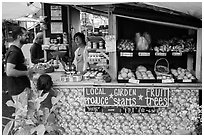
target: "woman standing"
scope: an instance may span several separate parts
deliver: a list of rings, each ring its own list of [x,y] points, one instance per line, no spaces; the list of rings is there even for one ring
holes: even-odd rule
[[[76,70],[82,74],[83,74],[83,73],[87,68],[89,66],[88,61],[88,53],[86,44],[85,39],[85,35],[83,33],[77,32],[74,36],[74,40],[78,48],[76,49],[75,54],[74,60],[73,63],[76,67]]]

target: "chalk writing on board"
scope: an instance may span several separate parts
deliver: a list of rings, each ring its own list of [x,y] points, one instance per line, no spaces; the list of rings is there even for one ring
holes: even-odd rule
[[[84,93],[84,94],[86,101],[86,106],[92,106],[96,105],[101,106],[123,106],[142,107],[168,107],[169,105],[169,89],[167,88],[132,88],[127,87],[123,88],[115,88],[109,87],[111,88],[106,87],[100,88],[94,87],[92,88],[85,88]]]

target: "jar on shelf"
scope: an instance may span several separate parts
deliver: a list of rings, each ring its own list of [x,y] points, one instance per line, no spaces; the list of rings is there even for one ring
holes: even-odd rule
[[[99,41],[99,49],[103,49],[103,41]]]
[[[95,42],[93,42],[93,49],[97,49],[97,43]]]
[[[92,47],[91,46],[91,42],[89,40],[87,43],[87,49],[91,49]]]

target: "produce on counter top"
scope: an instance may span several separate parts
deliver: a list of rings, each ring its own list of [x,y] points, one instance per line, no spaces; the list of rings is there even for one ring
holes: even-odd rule
[[[58,61],[57,60],[53,60],[53,59],[45,63],[41,63],[35,64],[31,67],[34,71],[34,72],[39,73],[50,73],[55,71],[53,70],[59,68]]]
[[[45,50],[56,50],[54,51],[66,50],[67,48],[67,44],[51,44],[49,45],[42,45],[42,49]]]
[[[133,41],[125,39],[121,39],[118,44],[117,47],[118,50],[121,51],[126,51],[124,50],[133,51],[134,49],[134,45],[135,45]]]
[[[194,80],[196,79],[196,78],[189,70],[179,67],[176,69],[171,69],[171,73],[179,80],[191,80],[189,79]]]
[[[147,70],[147,68],[141,65],[137,67],[135,72],[137,79],[155,79],[155,78],[150,70]]]
[[[195,49],[195,43],[193,39],[191,38],[185,40],[177,38],[173,38],[169,40],[158,40],[157,44],[154,48],[154,51],[157,52],[170,52],[168,51],[177,52],[187,52],[194,51]]]
[[[128,80],[132,78],[135,78],[135,76],[133,72],[132,73],[131,69],[125,68],[126,67],[122,68],[118,75],[118,79],[121,80]]]

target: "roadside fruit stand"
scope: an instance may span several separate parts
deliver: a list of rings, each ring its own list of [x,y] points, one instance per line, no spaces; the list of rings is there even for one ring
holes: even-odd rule
[[[141,135],[160,135],[183,134],[196,134],[196,130],[201,113],[202,74],[201,59],[202,52],[201,47],[201,27],[202,21],[190,16],[185,15],[170,11],[156,11],[147,7],[138,7],[131,5],[119,4],[112,4],[108,14],[109,20],[109,36],[103,37],[104,41],[89,41],[89,58],[92,65],[83,75],[77,74],[71,64],[64,67],[60,67],[53,72],[47,74],[51,75],[54,83],[54,88],[59,94],[61,98],[55,111],[59,125],[65,128],[66,134],[75,135],[79,135],[83,134],[90,135],[94,134],[99,135],[107,135],[111,134],[130,135],[136,134]],[[54,64],[50,61],[48,65],[44,65],[44,67]],[[57,51],[60,51],[58,47]]]

